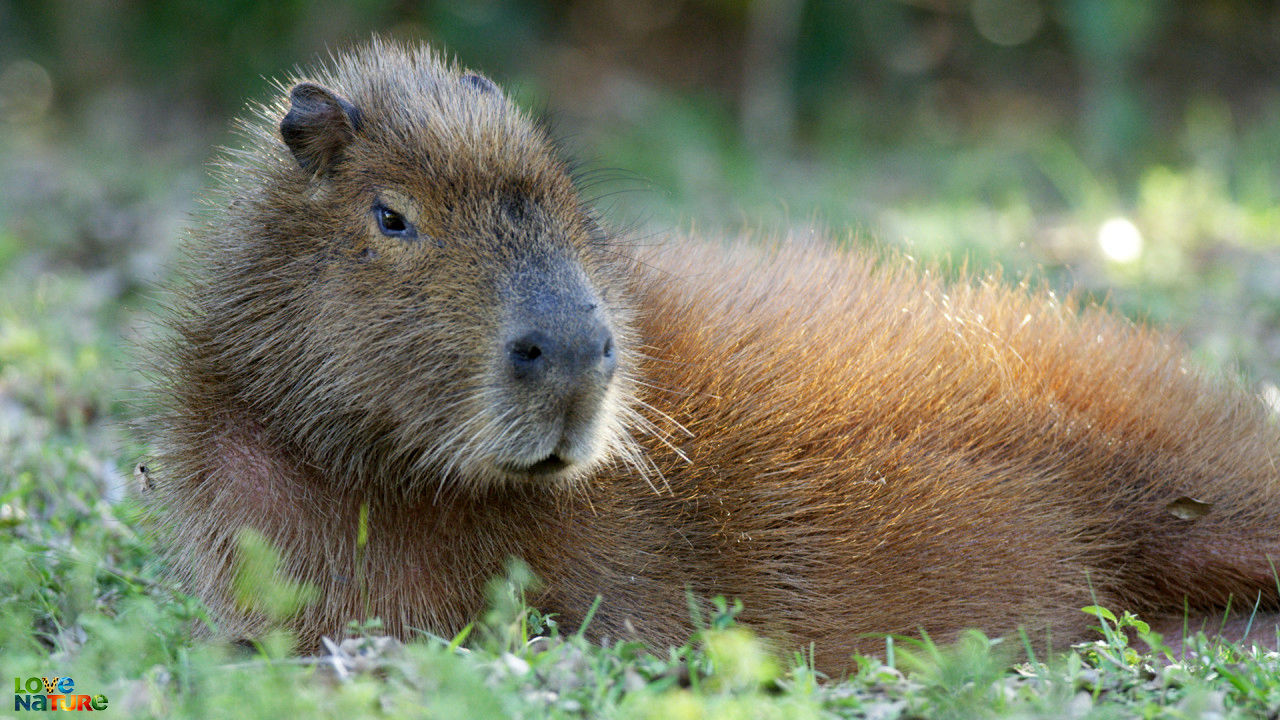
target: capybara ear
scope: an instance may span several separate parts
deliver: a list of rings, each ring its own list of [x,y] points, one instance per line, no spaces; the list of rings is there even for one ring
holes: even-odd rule
[[[474,88],[485,94],[492,94],[501,97],[503,92],[492,81],[485,77],[476,73],[469,72],[461,76],[460,81],[464,84]]]
[[[305,82],[295,86],[290,93],[291,107],[280,123],[281,136],[301,167],[310,174],[317,175],[327,171],[343,148],[352,141],[360,127],[360,110],[348,101],[322,86]]]

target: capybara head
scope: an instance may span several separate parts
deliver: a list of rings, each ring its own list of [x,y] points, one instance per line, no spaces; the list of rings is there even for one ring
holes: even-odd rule
[[[203,348],[203,371],[217,376],[271,431],[295,445],[338,480],[388,479],[409,489],[426,482],[469,489],[504,483],[560,483],[584,476],[603,461],[634,456],[625,427],[631,393],[626,256],[595,220],[546,136],[487,79],[447,65],[427,50],[406,50],[376,42],[373,48],[339,60],[335,68],[282,87],[288,98],[259,110],[260,122],[246,124],[251,148],[225,162],[226,204],[215,210],[201,261],[212,271],[190,297],[203,321],[188,347]]]

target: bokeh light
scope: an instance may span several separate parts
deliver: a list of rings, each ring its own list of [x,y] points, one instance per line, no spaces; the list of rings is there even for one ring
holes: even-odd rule
[[[1131,221],[1122,217],[1115,217],[1104,222],[1098,232],[1098,243],[1104,255],[1110,260],[1120,263],[1128,263],[1137,260],[1141,255],[1143,247],[1143,239],[1140,231]]]
[[[41,118],[49,109],[53,99],[53,82],[51,76],[43,66],[26,59],[19,59],[0,67],[0,119],[21,123],[33,122]]]
[[[1038,32],[1044,23],[1045,17],[1043,10],[1036,0],[975,0],[972,6],[972,12],[975,24],[980,34],[985,38],[996,44],[1008,46],[1020,45],[1032,39]]]

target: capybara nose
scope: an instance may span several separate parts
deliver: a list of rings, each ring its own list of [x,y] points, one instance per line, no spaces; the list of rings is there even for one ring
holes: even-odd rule
[[[611,331],[601,320],[593,318],[574,327],[527,330],[508,342],[505,347],[513,376],[520,383],[537,384],[559,380],[570,389],[583,382],[609,382],[618,364]]]

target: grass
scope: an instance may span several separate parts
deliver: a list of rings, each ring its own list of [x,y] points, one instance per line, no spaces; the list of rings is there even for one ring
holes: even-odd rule
[[[458,637],[392,642],[367,625],[317,659],[290,656],[287,637],[270,637],[250,649],[197,638],[208,621],[203,607],[168,581],[129,491],[134,463],[148,451],[131,427],[130,394],[142,381],[129,369],[138,352],[136,326],[151,313],[151,296],[141,289],[155,282],[194,191],[189,167],[99,157],[96,171],[77,166],[78,149],[35,131],[0,141],[0,349],[0,664],[10,678],[72,676],[78,692],[102,693],[117,717],[628,717],[675,718],[1274,717],[1280,712],[1280,659],[1274,654],[1201,639],[1192,659],[1176,662],[1149,636],[1150,653],[1136,650],[1128,638],[1145,634],[1139,620],[1094,608],[1099,639],[1051,657],[1032,657],[1016,637],[996,641],[974,632],[945,648],[926,640],[888,639],[878,657],[858,657],[848,678],[822,678],[799,655],[773,658],[747,630],[735,624],[731,598],[685,645],[654,653],[633,642],[586,643],[577,628],[564,628],[523,605],[519,574],[495,584],[491,612]],[[1199,362],[1264,380],[1280,378],[1280,275],[1272,258],[1280,228],[1276,199],[1245,162],[1146,169],[1128,194],[1089,174],[1064,146],[980,147],[955,160],[942,148],[918,144],[858,164],[800,159],[779,169],[723,139],[724,118],[695,109],[658,108],[662,119],[603,143],[602,165],[632,166],[672,192],[624,194],[614,217],[642,217],[643,233],[678,226],[797,228],[814,219],[870,235],[935,259],[949,252],[981,269],[997,262],[1055,284],[1079,283],[1128,313],[1183,327]],[[1098,255],[1093,239],[1097,224],[1114,213],[1131,217],[1147,237],[1146,252],[1134,263],[1113,263]],[[886,195],[877,172],[886,167],[905,178],[950,177],[940,195]],[[998,165],[1039,171],[1064,199],[1050,211],[1019,175],[1003,178],[981,169]],[[271,564],[271,552],[246,541],[246,561]],[[652,153],[659,137],[675,139],[682,152]],[[45,185],[42,197],[20,191],[32,177]],[[799,207],[812,208],[812,217],[791,217]],[[291,598],[272,597],[271,604],[288,608]]]
[[[1201,640],[1193,660],[1173,664],[1169,655],[1136,653],[1123,630],[1132,628],[1159,649],[1138,620],[1091,607],[1099,622],[1099,639],[1041,663],[1014,647],[972,631],[948,648],[923,640],[887,639],[883,657],[856,657],[856,669],[847,678],[829,679],[812,672],[802,653],[786,659],[772,658],[749,632],[733,623],[738,608],[724,602],[688,644],[657,654],[634,642],[587,643],[576,628],[564,628],[523,605],[519,572],[493,583],[490,613],[456,638],[425,638],[406,645],[377,635],[377,626],[362,628],[321,657],[291,657],[286,636],[268,637],[251,649],[192,639],[190,627],[203,622],[199,604],[149,574],[147,549],[127,527],[132,518],[127,504],[97,510],[64,494],[48,525],[74,529],[68,543],[60,530],[41,536],[11,525],[17,540],[5,553],[0,578],[0,627],[6,640],[5,667],[13,677],[70,676],[81,691],[106,695],[111,711],[126,717],[484,717],[787,718],[1268,717],[1280,710],[1280,656]],[[272,563],[269,551],[258,550],[253,562]]]

